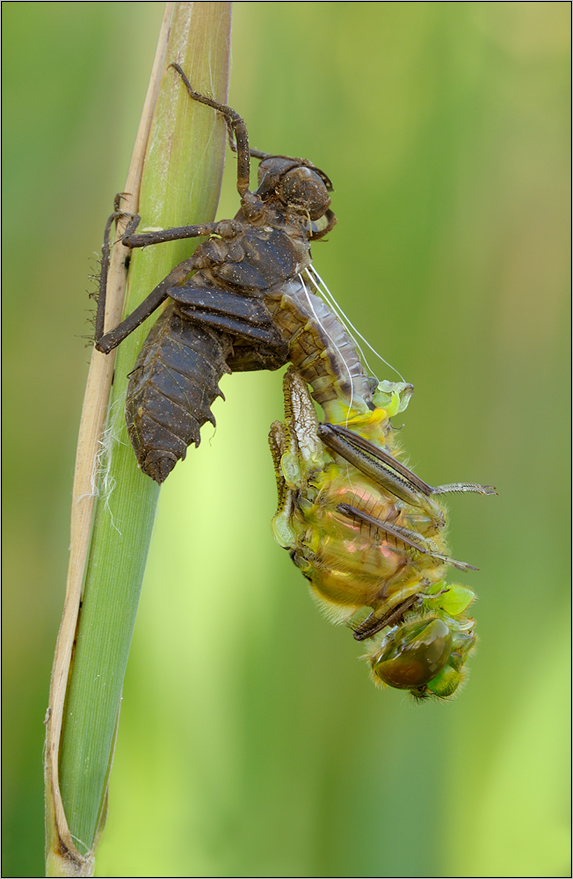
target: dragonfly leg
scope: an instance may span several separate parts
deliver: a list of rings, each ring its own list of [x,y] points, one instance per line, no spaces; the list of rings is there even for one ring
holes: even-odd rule
[[[338,425],[325,423],[318,426],[319,436],[327,447],[338,454],[379,485],[407,503],[417,506],[423,505],[425,500],[431,493],[432,489],[388,453],[383,451],[360,435]]]
[[[278,505],[277,513],[281,513],[285,508],[289,491],[281,467],[281,459],[286,449],[287,441],[284,425],[279,421],[275,421],[271,426],[268,438],[272,458],[274,467],[277,485]]]
[[[120,201],[122,194],[118,194],[115,198],[114,203],[114,211],[107,220],[104,232],[99,283],[99,288],[97,296],[97,308],[95,322],[95,337],[96,341],[102,337],[104,332],[105,311],[107,283],[109,270],[111,246],[110,241],[110,235],[112,224],[122,217],[131,216],[130,214],[126,214],[120,210]]]
[[[455,483],[434,487],[430,486],[397,459],[359,434],[341,425],[326,423],[319,425],[319,434],[324,443],[359,469],[363,473],[388,490],[409,503],[420,505],[424,497],[455,492],[472,492],[487,495],[497,493],[493,486],[485,486],[473,483]]]
[[[497,495],[498,493],[494,486],[484,485],[472,483],[452,483],[434,487],[432,490],[433,495],[452,493],[463,493],[467,492],[476,493],[484,495]]]
[[[138,234],[134,234],[141,220],[139,215],[130,215],[130,221],[121,239],[124,245],[133,249],[171,241],[208,236],[218,231],[219,223],[215,222],[154,230]]]
[[[107,354],[116,347],[159,307],[168,297],[170,288],[184,280],[189,273],[195,269],[195,258],[192,256],[175,267],[161,283],[157,285],[154,289],[136,309],[110,332],[103,334],[103,320],[105,312],[105,292],[101,293],[98,302],[98,321],[96,318],[96,331],[95,346],[98,351]]]
[[[215,287],[200,286],[193,282],[180,286],[171,292],[172,297],[176,300],[180,313],[192,321],[227,334],[233,338],[234,351],[228,363],[232,371],[247,371],[259,369],[276,369],[288,363],[288,346],[279,330],[275,326],[268,310],[262,300],[236,292]]]
[[[248,191],[250,175],[250,154],[247,129],[244,121],[237,112],[230,107],[197,92],[193,89],[186,75],[178,63],[173,63],[169,66],[174,68],[181,77],[186,88],[191,98],[216,110],[224,116],[227,125],[227,129],[233,133],[236,139],[237,165],[237,189],[241,197]]]
[[[358,641],[366,640],[372,637],[386,627],[399,623],[407,610],[409,610],[419,599],[419,593],[414,593],[392,609],[380,617],[374,611],[361,623],[357,626],[353,628],[353,637]]]
[[[353,506],[342,502],[336,508],[344,515],[379,529],[400,543],[410,547],[416,551],[453,566],[462,571],[477,570],[474,566],[454,559],[438,551],[433,543],[415,531],[375,518]]]
[[[234,233],[234,224],[230,222],[201,224],[147,232],[138,235],[134,234],[140,222],[140,216],[121,210],[120,204],[125,193],[118,193],[114,200],[114,211],[107,220],[104,233],[95,325],[95,336],[96,348],[104,353],[108,353],[124,339],[164,301],[163,288],[181,282],[195,267],[194,263],[183,275],[180,270],[188,261],[180,264],[144,301],[138,309],[110,333],[104,335],[106,299],[111,247],[110,236],[112,224],[122,218],[130,220],[119,241],[125,246],[131,248],[143,247],[163,242],[210,235],[216,231],[221,231],[224,237],[231,237]]]

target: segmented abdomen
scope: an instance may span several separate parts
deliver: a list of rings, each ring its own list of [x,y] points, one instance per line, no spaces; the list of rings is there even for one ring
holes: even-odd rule
[[[158,483],[162,483],[179,459],[183,459],[190,444],[200,445],[200,427],[207,421],[216,424],[210,408],[215,397],[223,396],[218,386],[221,375],[231,372],[226,361],[232,350],[231,340],[227,334],[200,326],[181,316],[175,303],[170,303],[156,322],[138,357],[128,385],[126,401],[126,418],[129,436],[141,469]]]
[[[313,397],[324,410],[327,419],[337,421],[338,409],[345,402],[347,407],[360,410],[373,409],[372,396],[377,386],[377,380],[366,374],[354,344],[342,324],[326,303],[312,292],[299,274],[280,287],[265,294],[265,301],[273,316],[273,321],[289,345],[289,360],[311,386]]]

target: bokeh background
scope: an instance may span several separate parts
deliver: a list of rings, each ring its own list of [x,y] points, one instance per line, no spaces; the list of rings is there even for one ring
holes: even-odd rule
[[[264,150],[308,156],[332,177],[338,225],[327,242],[314,245],[315,264],[346,312],[378,351],[417,387],[401,435],[412,465],[429,483],[469,480],[495,483],[500,497],[459,496],[449,502],[452,553],[481,567],[457,579],[479,592],[475,608],[480,642],[467,687],[454,703],[413,706],[401,692],[374,690],[350,634],[322,619],[306,592],[305,581],[270,536],[276,489],[265,437],[271,420],[281,416],[281,375],[237,375],[223,379],[227,402],[216,403],[217,431],[206,426],[203,443],[171,476],[162,492],[126,682],[106,830],[96,865],[99,876],[569,876],[569,505],[569,4],[557,2],[467,3],[242,3],[235,4],[230,101],[247,119],[253,144]],[[52,654],[63,601],[75,443],[88,360],[89,279],[114,194],[122,189],[163,9],[162,3],[71,3],[4,3],[4,876],[43,875],[42,742]],[[229,160],[218,217],[234,214],[233,162]],[[395,377],[381,364],[379,377]]]

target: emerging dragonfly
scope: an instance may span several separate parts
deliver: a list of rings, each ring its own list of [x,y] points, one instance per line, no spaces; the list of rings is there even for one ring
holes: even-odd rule
[[[434,496],[457,491],[473,491],[484,494],[496,493],[492,487],[463,483],[431,488],[400,462],[389,418],[406,408],[412,387],[404,384],[380,383],[374,410],[348,407],[344,424],[319,424],[304,379],[291,367],[284,380],[285,421],[272,424],[269,439],[278,485],[278,510],[273,520],[274,535],[309,581],[312,594],[334,622],[353,621],[354,638],[367,643],[373,682],[410,691],[415,698],[452,696],[464,678],[464,663],[475,646],[474,621],[464,614],[475,596],[467,587],[446,585],[444,577],[448,565],[464,571],[473,567],[448,556],[444,544],[445,514]],[[371,608],[369,615],[357,622],[356,617],[365,608]]]
[[[199,444],[201,425],[214,419],[210,409],[223,373],[294,366],[285,379],[285,424],[276,421],[271,431],[271,445],[279,489],[279,509],[273,521],[274,534],[310,582],[313,591],[335,621],[349,620],[364,608],[372,608],[368,617],[353,624],[355,638],[367,641],[374,680],[411,691],[415,697],[452,695],[462,679],[464,662],[474,646],[473,621],[463,615],[474,597],[466,587],[445,585],[443,578],[448,564],[465,571],[472,567],[447,556],[442,536],[446,516],[434,497],[449,491],[495,492],[492,488],[463,483],[431,488],[398,460],[390,417],[404,409],[412,392],[411,385],[384,383],[366,373],[351,333],[319,294],[330,296],[311,263],[310,244],[333,229],[336,219],[330,208],[330,179],[308,160],[250,150],[245,121],[231,108],[194,91],[180,66],[172,64],[192,99],[217,110],[226,120],[230,144],[237,154],[237,187],[242,205],[233,220],[135,234],[141,218],[133,215],[121,240],[128,247],[143,247],[183,238],[210,236],[190,258],[174,268],[135,311],[108,333],[104,333],[105,288],[111,224],[123,215],[118,204],[106,227],[95,337],[96,349],[107,354],[160,306],[169,300],[141,350],[130,379],[126,401],[127,428],[141,470],[161,484],[192,443]],[[250,156],[261,160],[256,192],[249,191]],[[307,385],[323,410],[328,423],[318,425]]]

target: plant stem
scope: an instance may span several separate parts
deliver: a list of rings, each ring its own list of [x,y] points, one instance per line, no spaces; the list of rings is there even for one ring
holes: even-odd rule
[[[103,442],[87,391],[80,433],[74,495],[70,572],[63,620],[56,651],[47,724],[46,775],[48,876],[91,875],[95,850],[105,821],[108,779],[112,761],[123,682],[160,487],[139,471],[128,439],[123,414],[127,377],[152,323],[150,319],[119,347]],[[168,3],[171,28],[161,39],[155,66],[162,75],[145,157],[138,205],[137,182],[128,178],[126,210],[140,212],[144,227],[163,228],[213,220],[219,195],[225,144],[225,125],[215,112],[190,100],[170,62],[177,61],[186,71],[195,88],[226,101],[230,32],[230,3]],[[176,264],[189,256],[198,242],[184,240],[133,252],[129,271],[126,313],[130,312]],[[111,379],[111,363],[104,355],[94,351],[90,376],[101,395],[101,383]],[[93,491],[87,488],[97,465],[92,458],[99,441],[102,449],[91,539],[90,534]],[[116,277],[122,278],[122,246],[114,247]],[[108,311],[106,329],[112,328],[119,320],[119,314]],[[90,419],[91,439],[86,443],[84,419]],[[80,611],[79,595],[84,580]]]

